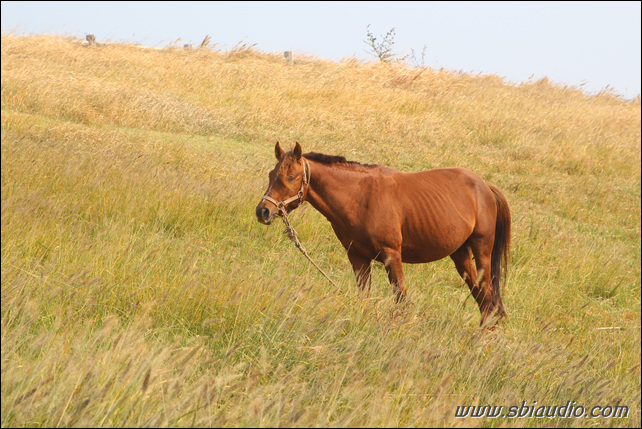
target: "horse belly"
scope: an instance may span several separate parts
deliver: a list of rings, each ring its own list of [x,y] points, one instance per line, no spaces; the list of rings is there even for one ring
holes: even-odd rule
[[[429,200],[422,201],[418,198],[414,200],[413,209],[407,212],[402,227],[402,261],[409,263],[422,263],[435,261],[449,256],[462,246],[474,231],[476,218],[473,205],[468,202],[456,204],[449,200],[434,197]]]
[[[405,239],[402,243],[402,261],[406,263],[423,263],[430,262],[442,259],[452,254],[463,245],[468,238],[470,234],[458,234],[448,238],[424,237],[420,238],[416,237],[412,239]]]

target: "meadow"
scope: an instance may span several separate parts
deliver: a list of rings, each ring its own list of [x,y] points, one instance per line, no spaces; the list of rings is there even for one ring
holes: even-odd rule
[[[1,47],[1,186],[1,296],[2,300],[1,427],[312,427],[641,427],[640,99],[626,100],[608,90],[592,95],[542,79],[520,84],[506,82],[500,77],[347,59],[336,62],[301,56],[288,63],[281,54],[262,53],[245,44],[226,51],[210,48],[149,50],[126,44],[86,46],[69,37],[3,35]],[[308,252],[341,289],[336,291],[288,240],[279,221],[269,227],[257,223],[254,210],[266,188],[277,139],[289,150],[298,140],[304,149],[409,171],[449,166],[467,167],[501,189],[509,202],[513,220],[511,256],[502,294],[508,317],[496,331],[479,330],[479,310],[449,258],[432,264],[405,265],[408,301],[397,305],[382,266],[374,265],[371,293],[359,293],[345,253],[327,221],[307,203],[289,216]],[[484,406],[503,407],[494,418]]]

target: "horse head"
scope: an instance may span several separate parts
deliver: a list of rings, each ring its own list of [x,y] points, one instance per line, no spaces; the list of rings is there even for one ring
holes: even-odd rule
[[[278,163],[269,174],[269,182],[267,190],[256,208],[256,215],[258,221],[267,225],[271,224],[276,216],[283,216],[283,213],[288,213],[295,209],[303,203],[308,192],[310,176],[310,166],[303,156],[301,146],[297,141],[292,152],[285,152],[278,141],[275,146],[275,155]]]

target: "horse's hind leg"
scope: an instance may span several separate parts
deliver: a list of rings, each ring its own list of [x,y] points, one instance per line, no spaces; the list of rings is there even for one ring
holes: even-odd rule
[[[476,240],[471,240],[471,247],[478,273],[479,296],[478,303],[480,307],[481,315],[481,325],[483,326],[489,323],[495,323],[498,319],[489,322],[488,318],[497,310],[499,312],[496,317],[501,318],[502,307],[495,308],[496,304],[493,301],[493,287],[491,281],[491,261],[494,235],[487,239],[482,237]]]
[[[464,280],[468,286],[479,307],[481,314],[481,324],[482,326],[486,323],[487,317],[492,313],[492,287],[490,283],[490,253],[486,256],[484,252],[479,252],[478,246],[472,245],[472,248],[467,242],[450,256],[454,263],[460,275]],[[475,263],[473,263],[473,255],[475,255]]]
[[[472,253],[470,247],[466,244],[465,244],[449,257],[454,261],[457,271],[472,291],[476,284],[477,278],[477,271],[472,259]]]

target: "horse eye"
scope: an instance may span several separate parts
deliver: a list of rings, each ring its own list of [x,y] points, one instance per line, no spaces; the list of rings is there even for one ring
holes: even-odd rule
[[[291,175],[287,177],[287,180],[291,182],[292,181],[294,181],[294,177],[295,176]]]

